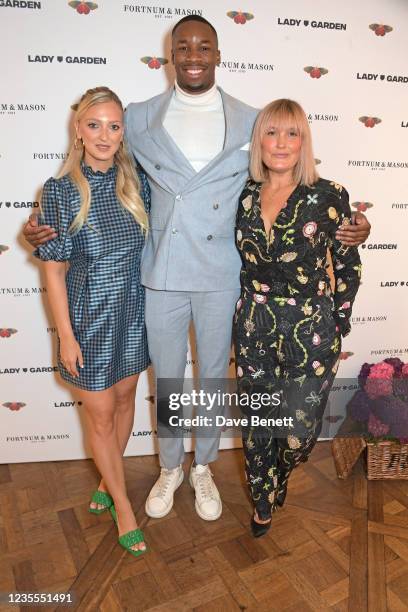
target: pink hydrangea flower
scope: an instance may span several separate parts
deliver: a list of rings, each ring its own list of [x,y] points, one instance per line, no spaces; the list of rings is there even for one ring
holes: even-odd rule
[[[373,436],[377,437],[386,436],[389,431],[389,426],[383,423],[372,414],[370,414],[368,424],[368,430]]]
[[[381,362],[377,364],[375,364],[371,367],[370,372],[365,384],[365,389],[369,397],[373,399],[380,396],[391,395],[393,391],[392,379],[394,372],[394,368],[389,364]]]

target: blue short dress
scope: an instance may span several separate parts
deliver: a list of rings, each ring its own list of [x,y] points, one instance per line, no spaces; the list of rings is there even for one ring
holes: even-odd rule
[[[66,283],[70,318],[74,334],[80,346],[84,361],[84,369],[79,368],[79,378],[72,377],[62,364],[58,349],[58,364],[62,378],[73,385],[88,390],[95,391],[107,389],[122,379],[143,371],[149,364],[149,359],[145,326],[145,293],[140,278],[140,267],[144,238],[142,230],[131,214],[118,201],[115,191],[116,185],[117,167],[113,166],[105,173],[94,170],[82,163],[82,170],[90,185],[91,191],[91,206],[87,220],[79,232],[73,233],[68,230],[80,207],[79,192],[68,175],[58,179],[50,178],[45,182],[42,199],[42,222],[55,228],[59,236],[36,249],[34,255],[42,260],[69,261]],[[141,193],[147,212],[150,207],[150,189],[145,175],[140,171]]]

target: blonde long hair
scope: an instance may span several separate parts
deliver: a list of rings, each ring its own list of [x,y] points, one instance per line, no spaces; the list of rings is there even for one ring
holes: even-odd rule
[[[308,186],[313,185],[319,178],[316,168],[313,152],[311,132],[306,115],[302,107],[295,101],[288,99],[277,99],[266,106],[259,114],[255,123],[251,142],[250,155],[250,174],[254,181],[259,182],[264,182],[269,179],[268,170],[262,160],[262,154],[261,147],[262,139],[272,124],[275,126],[287,125],[290,121],[295,124],[301,136],[301,148],[299,160],[293,170],[293,178],[295,182]]]
[[[148,229],[148,218],[140,192],[140,181],[129,154],[123,142],[114,156],[114,162],[117,167],[116,196],[124,208],[130,212],[146,233]],[[78,232],[87,220],[91,204],[91,193],[90,186],[81,169],[81,162],[84,156],[84,148],[81,142],[74,135],[71,142],[68,156],[58,176],[62,177],[68,174],[80,193],[81,201],[81,207],[70,227],[71,232]],[[116,103],[123,112],[123,106],[117,95],[107,87],[100,86],[86,91],[78,104],[73,106],[75,113],[74,121],[76,125],[89,108],[97,104],[112,102]]]

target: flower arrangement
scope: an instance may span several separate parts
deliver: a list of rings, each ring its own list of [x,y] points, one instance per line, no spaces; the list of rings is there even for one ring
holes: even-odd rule
[[[402,444],[408,444],[408,364],[404,364],[399,358],[389,358],[375,364],[363,364],[358,378],[359,388],[347,405],[348,415],[351,419],[361,424],[367,434],[367,441],[393,440]]]

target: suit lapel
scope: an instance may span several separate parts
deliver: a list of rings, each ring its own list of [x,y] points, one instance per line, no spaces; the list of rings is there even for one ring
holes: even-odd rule
[[[170,157],[175,160],[178,168],[189,178],[197,174],[185,156],[165,129],[163,125],[166,113],[175,89],[171,88],[159,99],[155,105],[149,105],[147,121],[148,125],[148,131],[151,137],[154,141],[162,150],[166,157]]]
[[[174,160],[178,171],[187,179],[189,188],[206,181],[210,172],[226,157],[233,151],[246,144],[248,139],[247,135],[242,128],[242,112],[237,106],[235,99],[228,95],[219,87],[223,104],[225,123],[225,136],[223,149],[200,172],[196,172],[187,159],[163,126],[163,122],[173,94],[174,90],[172,87],[154,102],[148,106],[147,122],[149,135],[165,156]]]

